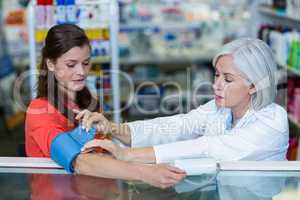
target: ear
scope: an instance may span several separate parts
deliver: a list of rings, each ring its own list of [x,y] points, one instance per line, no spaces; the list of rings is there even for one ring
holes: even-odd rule
[[[54,64],[50,59],[47,59],[46,62],[47,67],[49,71],[54,72],[55,65]]]
[[[249,90],[249,94],[252,95],[255,93],[256,93],[256,89],[254,84],[251,84]]]

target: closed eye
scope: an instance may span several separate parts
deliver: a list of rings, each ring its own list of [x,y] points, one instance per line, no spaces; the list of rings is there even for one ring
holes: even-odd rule
[[[69,68],[72,68],[76,66],[73,64],[67,64],[68,69]]]

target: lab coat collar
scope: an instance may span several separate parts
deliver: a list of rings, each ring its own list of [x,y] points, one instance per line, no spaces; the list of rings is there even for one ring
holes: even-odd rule
[[[227,109],[226,117],[225,126],[227,130],[234,128],[239,128],[243,126],[244,126],[244,125],[253,114],[254,112],[255,111],[251,108],[249,108],[243,116],[238,122],[235,127],[232,127],[233,118],[231,109]]]

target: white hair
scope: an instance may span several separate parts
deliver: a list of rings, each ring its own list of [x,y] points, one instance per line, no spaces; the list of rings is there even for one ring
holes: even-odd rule
[[[228,43],[224,45],[221,49],[215,56],[213,60],[213,66],[216,67],[216,64],[221,56],[227,55],[231,55],[233,57],[233,61],[236,66],[241,73],[249,82],[255,86],[256,93],[251,96],[251,105],[256,111],[274,102],[276,94],[277,87],[275,75],[276,70],[277,66],[272,51],[268,45],[264,41],[257,39],[245,38],[241,38]]]

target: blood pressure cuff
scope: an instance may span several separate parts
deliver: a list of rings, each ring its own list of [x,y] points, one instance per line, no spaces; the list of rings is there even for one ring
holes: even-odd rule
[[[96,134],[96,130],[95,128],[91,128],[87,133],[84,128],[83,130],[81,125],[76,128],[69,132],[68,132],[73,139],[78,143],[83,146],[84,144],[93,139],[94,139],[94,138]]]
[[[80,126],[78,126],[78,127],[69,132],[64,132],[57,135],[53,140],[51,144],[50,153],[52,161],[53,160],[63,167],[64,167],[64,169],[73,174],[74,170],[72,165],[72,161],[77,157],[80,152],[83,145],[94,138],[96,133],[96,129],[92,128],[89,132],[87,132]]]

